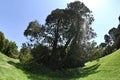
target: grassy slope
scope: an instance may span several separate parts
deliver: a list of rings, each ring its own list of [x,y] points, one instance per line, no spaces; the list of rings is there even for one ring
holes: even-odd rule
[[[60,76],[61,77],[62,75],[62,80],[68,80],[69,78],[70,77],[65,78],[67,77],[64,78],[64,74],[60,74],[60,73],[64,73],[64,70],[63,72],[57,71],[52,71],[48,69],[40,67],[39,67],[32,72],[34,73],[28,72],[30,71],[26,71],[22,68],[24,67],[20,64],[19,60],[13,59],[8,57],[3,54],[0,53],[0,80],[61,80]]]
[[[9,58],[6,56],[0,53],[0,80],[27,80],[27,76],[23,71],[18,68],[17,68],[11,64],[14,63],[18,63],[18,60],[16,60]],[[21,78],[21,76],[22,76],[22,77]]]
[[[95,61],[86,63],[86,67],[89,67],[93,65],[98,64],[99,66],[94,72],[93,74],[89,74],[88,76],[81,78],[77,79],[80,80],[120,80],[120,50],[117,51],[107,56],[102,58],[98,61]]]
[[[54,72],[47,69],[39,68],[39,70],[38,71],[34,73],[26,72],[26,71],[22,69],[22,67],[19,62],[18,60],[13,59],[9,58],[6,56],[0,53],[0,80],[119,80],[120,78],[120,50],[119,50],[114,53],[100,59],[98,60],[100,61],[95,61],[86,63],[86,66],[84,68],[80,68],[72,70],[64,71],[56,71]]]
[[[19,61],[8,57],[0,53],[0,80],[48,80],[49,78],[48,77],[43,75],[35,74],[28,72],[27,72],[23,69],[21,63],[20,65]]]
[[[19,61],[8,57],[0,53],[0,80],[47,80],[50,79],[48,80],[52,79],[51,80],[53,79],[49,77],[45,75],[44,75],[40,72],[36,74],[35,74],[28,72],[25,71],[20,64]],[[47,71],[45,71],[46,69],[43,71],[48,73],[48,69]],[[54,80],[56,79],[57,80],[56,77]],[[40,70],[42,70],[41,68]]]

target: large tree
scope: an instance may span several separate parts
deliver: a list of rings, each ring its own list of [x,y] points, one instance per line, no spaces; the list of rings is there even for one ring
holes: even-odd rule
[[[47,28],[48,34],[51,39],[52,51],[52,57],[54,58],[50,59],[56,63],[52,63],[56,65],[57,65],[59,61],[57,60],[60,59],[60,61],[63,57],[63,61],[64,59],[63,55],[62,58],[60,56],[58,55],[63,54],[65,55],[66,50],[69,46],[70,48],[70,53],[74,55],[75,60],[75,62],[77,58],[79,63],[80,62],[82,62],[78,60],[80,60],[80,56],[82,56],[84,52],[80,50],[85,49],[81,47],[83,47],[83,43],[85,45],[89,39],[94,38],[96,34],[94,33],[92,27],[91,29],[90,25],[92,22],[94,20],[92,14],[91,16],[91,11],[82,3],[78,1],[75,2],[73,2],[69,4],[68,5],[66,9],[57,9],[53,11],[52,12],[47,18],[46,21]],[[60,48],[58,47],[62,45],[63,47],[64,48],[60,52],[58,48]],[[78,62],[77,65],[79,64]]]
[[[90,26],[93,21],[94,20],[92,14],[91,16],[91,11],[82,3],[80,1],[76,1],[68,4],[66,9],[58,9],[54,10],[47,16],[45,25],[43,26],[39,25],[39,23],[35,21],[36,22],[31,22],[26,30],[25,29],[24,35],[30,38],[30,41],[35,41],[45,46],[46,45],[51,51],[49,55],[49,60],[50,68],[55,69],[59,69],[65,67],[66,61],[67,63],[68,57],[72,62],[73,60],[73,66],[69,66],[72,67],[76,67],[81,66],[81,62],[83,66],[85,57],[84,53],[87,45],[87,43],[90,39],[95,37],[96,35],[93,31],[93,30]],[[71,65],[70,63],[69,65]]]

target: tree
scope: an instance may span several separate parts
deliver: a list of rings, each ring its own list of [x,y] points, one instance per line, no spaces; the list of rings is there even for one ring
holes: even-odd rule
[[[120,23],[120,15],[118,19],[119,21],[119,25]]]
[[[32,56],[33,54],[34,62],[39,63],[40,63],[47,66],[49,61],[50,52],[51,50],[46,46],[37,44],[36,46],[35,44],[35,46],[31,51]]]
[[[112,46],[115,41],[115,36],[117,29],[113,27],[114,28],[111,28],[108,32],[108,34],[104,35],[104,37],[105,43],[101,43],[100,47],[101,45],[103,47]]]
[[[108,31],[110,32],[108,32],[111,39],[111,41],[115,42],[115,34],[117,30],[117,29],[113,27],[113,28]]]
[[[108,32],[109,33],[104,36],[105,42],[106,43],[101,43],[100,46],[102,46],[104,50],[104,52],[103,56],[107,55],[120,48],[119,43],[120,45],[120,26],[119,24],[117,28],[114,28],[114,27],[109,30]]]
[[[57,9],[53,11],[52,11],[50,15],[49,14],[46,20],[46,24],[48,27],[46,28],[47,34],[47,38],[48,36],[50,40],[48,40],[50,45],[52,46],[52,51],[50,63],[54,63],[52,64],[51,65],[52,68],[53,64],[54,64],[54,67],[58,67],[63,64],[59,64],[62,62],[63,58],[63,56],[61,57],[62,54],[65,55],[65,51],[72,39],[74,35],[74,31],[75,31],[74,28],[72,21],[74,21],[71,19],[74,19],[74,11],[69,10]],[[60,46],[64,46],[61,48],[63,48],[60,52],[59,48]],[[72,29],[71,27],[73,27],[73,31]],[[71,34],[72,32],[73,34]]]
[[[28,41],[29,40],[28,46],[34,46],[34,44],[39,43],[41,43],[41,40],[45,38],[43,38],[44,34],[44,29],[45,31],[44,26],[40,25],[37,20],[34,21],[30,22],[27,28],[24,32],[24,36],[27,37]]]
[[[68,9],[74,11],[76,13],[74,17],[75,17],[74,21],[73,22],[75,30],[74,32],[75,36],[74,34],[73,39],[71,42],[70,47],[70,53],[73,57],[74,60],[75,58],[76,63],[75,61],[75,66],[77,67],[79,66],[83,66],[86,61],[86,59],[85,59],[87,55],[87,53],[85,53],[85,51],[87,48],[87,43],[90,39],[95,37],[96,35],[93,31],[93,30],[90,26],[94,20],[93,16],[91,15],[91,11],[82,3],[78,1],[68,4]]]
[[[8,56],[9,56],[9,52],[8,54],[9,48],[8,50],[9,44],[9,40],[7,38],[4,43],[4,48],[3,53]]]
[[[0,32],[0,51],[4,54],[10,57],[14,58],[18,58],[19,54],[18,52],[16,43],[8,40],[8,38],[7,40],[2,32]]]
[[[39,45],[37,47],[35,46],[32,48],[30,49],[33,49],[33,53],[36,53],[36,51],[42,51],[41,44],[43,48],[45,46],[51,51],[45,53],[41,52],[38,54],[48,54],[50,55],[45,55],[49,57],[48,59],[49,59],[47,64],[49,64],[49,67],[53,69],[60,69],[64,67],[65,67],[66,61],[67,63],[68,58],[72,60],[73,62],[73,66],[70,67],[74,67],[83,66],[85,57],[84,53],[86,48],[87,43],[90,39],[95,37],[96,35],[93,30],[90,26],[94,20],[92,14],[91,16],[91,11],[82,3],[80,1],[76,1],[69,4],[68,5],[66,9],[57,9],[52,11],[50,15],[47,16],[45,25],[44,26],[38,25],[40,24],[36,21],[30,22],[29,26],[27,28],[24,33],[25,36],[28,37],[30,42],[35,42],[32,44],[37,45],[35,44]],[[69,65],[71,65],[70,63]],[[47,51],[47,48],[46,49]]]
[[[106,46],[106,43],[101,43],[99,46],[103,48],[107,47]]]
[[[9,44],[8,49],[7,47],[7,52],[6,52],[8,56],[14,58],[18,58],[19,56],[19,54],[17,48],[18,48],[15,42],[10,41]]]
[[[105,41],[106,44],[109,45],[110,41],[111,43],[110,36],[106,34],[104,37]]]
[[[103,55],[101,56],[105,56],[113,52],[113,45],[115,38],[114,34],[115,34],[114,30],[116,29],[113,28],[111,29],[110,29],[108,33],[110,33],[105,35],[104,34],[104,38],[105,42],[100,44],[99,46],[103,48],[104,52],[103,50]]]
[[[5,37],[3,33],[1,31],[0,33],[0,51],[3,52],[4,48],[5,41]]]
[[[47,18],[46,21],[46,25],[48,26],[47,29],[49,37],[51,37],[52,41],[51,39],[52,51],[52,55],[51,62],[55,61],[54,62],[54,67],[58,67],[59,65],[57,64],[61,62],[58,61],[59,57],[62,62],[61,58],[62,60],[62,57],[64,61],[64,58],[57,54],[61,54],[66,52],[65,51],[69,45],[70,47],[70,54],[74,54],[75,56],[75,52],[77,56],[76,57],[79,63],[74,62],[76,66],[80,66],[78,64],[83,61],[80,61],[78,55],[80,56],[80,52],[83,52],[79,50],[81,48],[82,44],[86,43],[87,41],[88,40],[94,37],[95,35],[95,33],[93,33],[92,28],[91,29],[89,25],[92,23],[93,19],[94,20],[89,9],[82,3],[78,1],[68,4],[68,6],[65,10],[61,9],[57,9],[53,11],[52,12]],[[62,52],[58,51],[58,47],[62,45],[63,46],[63,50],[61,51]]]
[[[21,63],[23,64],[27,64],[30,63],[33,58],[33,56],[32,56],[30,48],[24,43],[23,42],[22,47],[20,51],[20,55],[19,58]]]
[[[115,44],[114,45],[116,49],[119,49],[120,47],[120,25],[118,25],[115,35]]]
[[[90,61],[98,59],[101,57],[102,57],[104,49],[103,51],[103,48],[101,46],[97,46],[97,43],[94,41],[90,42],[92,43],[88,43],[88,48],[87,46],[86,52],[88,52],[87,57],[86,56],[87,61]],[[105,45],[103,44],[102,44],[103,46]]]

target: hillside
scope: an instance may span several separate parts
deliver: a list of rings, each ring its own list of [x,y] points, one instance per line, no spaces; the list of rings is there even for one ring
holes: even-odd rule
[[[15,60],[8,57],[0,53],[0,80],[27,80],[27,75],[23,72],[25,71],[20,70],[22,69],[16,68],[15,64],[16,65],[20,62],[17,60]]]
[[[78,79],[79,80],[120,80],[120,50],[117,50],[117,51],[107,56],[102,58],[97,61],[90,62],[86,63],[86,67],[85,68],[95,65],[99,65],[99,66],[95,71],[93,74],[89,74],[88,76]]]
[[[111,54],[96,61],[86,63],[85,67],[84,68],[80,68],[71,70],[71,69],[66,71],[62,70],[63,71],[54,71],[54,72],[48,69],[43,68],[39,68],[38,72],[32,73],[26,71],[21,67],[23,67],[19,62],[19,61],[8,57],[0,53],[0,80],[119,80],[120,78],[120,50],[117,51]]]

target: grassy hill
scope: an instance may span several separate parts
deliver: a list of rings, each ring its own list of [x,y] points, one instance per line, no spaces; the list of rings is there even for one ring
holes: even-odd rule
[[[79,80],[120,80],[120,50],[117,51],[107,56],[100,59],[101,60],[86,63],[86,67],[85,68],[95,65],[99,65],[99,67],[94,71],[96,72],[85,77],[78,79]]]
[[[27,75],[23,72],[25,71],[23,71],[18,68],[17,68],[13,65],[10,63],[17,63],[20,61],[9,58],[6,56],[0,53],[0,80],[27,80]]]
[[[33,71],[32,72],[26,71],[24,70],[22,65],[19,62],[19,61],[8,57],[0,53],[0,80],[119,80],[120,78],[120,50],[117,51],[111,54],[96,61],[86,63],[86,64],[84,68],[70,69],[66,71],[65,70],[59,71],[52,71],[48,69],[40,67],[39,67]]]

